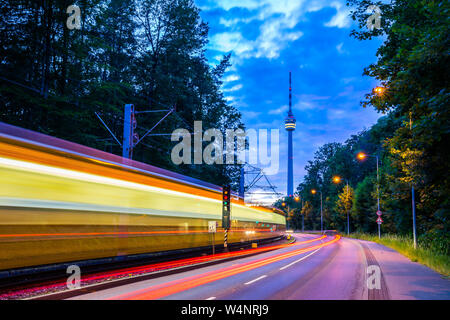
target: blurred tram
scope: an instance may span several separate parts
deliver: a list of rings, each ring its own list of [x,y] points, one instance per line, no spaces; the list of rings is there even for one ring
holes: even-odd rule
[[[215,239],[216,245],[223,244],[221,187],[152,166],[70,142],[9,125],[0,122],[0,270],[82,260],[165,251],[206,246],[211,244],[211,238],[208,232],[208,221],[217,221],[219,227]],[[238,197],[232,198],[231,227],[228,233],[228,242],[232,243],[279,237],[284,233],[286,220],[282,212],[267,208],[246,206]]]

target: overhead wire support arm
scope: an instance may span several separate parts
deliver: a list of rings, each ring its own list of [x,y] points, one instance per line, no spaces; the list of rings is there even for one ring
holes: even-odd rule
[[[150,132],[154,129],[167,117],[172,113],[174,112],[174,108],[171,108],[167,114],[161,119],[150,129],[136,142],[134,146],[138,145]]]
[[[101,122],[109,132],[119,145],[122,146],[122,145],[115,135],[113,133],[102,119],[98,113],[96,112],[94,112],[95,114]]]
[[[154,110],[140,111],[136,111],[134,112],[135,114],[148,113],[166,112],[172,110],[170,109],[165,109],[161,110]]]

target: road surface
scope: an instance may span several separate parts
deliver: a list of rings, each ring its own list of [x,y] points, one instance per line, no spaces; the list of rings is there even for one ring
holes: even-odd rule
[[[140,299],[213,300],[217,299],[238,300],[266,300],[275,299],[279,300],[338,299],[342,300],[355,299],[450,299],[450,280],[444,279],[441,275],[422,265],[413,262],[391,249],[375,243],[345,238],[338,239],[331,235],[318,240],[319,235],[293,234],[297,241],[295,245],[253,256],[157,278],[134,283],[74,297],[70,299]]]

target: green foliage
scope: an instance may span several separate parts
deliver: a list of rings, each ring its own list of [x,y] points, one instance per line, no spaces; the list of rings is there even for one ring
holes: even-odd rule
[[[0,54],[2,61],[0,68],[0,100],[2,104],[0,120],[9,123],[121,155],[121,149],[94,115],[98,112],[118,138],[122,138],[123,108],[126,103],[133,103],[137,111],[168,109],[176,105],[178,111],[171,115],[158,126],[153,133],[171,133],[177,128],[184,128],[193,133],[193,120],[203,120],[203,130],[214,127],[223,131],[243,127],[240,114],[234,107],[227,104],[220,89],[221,78],[229,64],[229,54],[215,67],[210,66],[204,54],[208,38],[208,25],[200,19],[199,10],[192,0],[96,0],[75,2],[81,9],[81,30],[69,30],[66,26],[67,8],[74,1],[0,0]],[[151,164],[218,184],[230,183],[237,184],[238,167],[222,165],[174,165],[170,159],[170,152],[175,142],[170,142],[170,136],[149,136],[134,149],[133,159]],[[144,113],[137,116],[137,133],[141,136],[161,119],[164,113]]]
[[[380,80],[386,91],[380,95],[373,92],[367,95],[366,100],[361,103],[365,106],[372,106],[383,112],[391,111],[403,123],[386,143],[392,167],[391,173],[394,178],[389,181],[394,184],[391,188],[400,191],[414,185],[416,190],[418,225],[422,234],[432,230],[449,231],[450,193],[450,179],[448,175],[450,168],[449,154],[446,150],[446,142],[450,137],[450,97],[448,76],[450,69],[449,57],[450,3],[446,1],[399,0],[380,6],[382,13],[382,29],[369,32],[364,26],[367,13],[363,13],[371,1],[361,2],[354,0],[348,2],[354,6],[353,19],[359,22],[361,31],[351,33],[361,41],[381,34],[387,39],[377,51],[378,61],[365,69],[365,74]],[[394,200],[401,202],[405,200],[400,193],[393,193]]]
[[[430,265],[446,265],[444,269],[448,275],[450,191],[450,161],[446,143],[450,138],[450,94],[448,78],[449,70],[449,13],[450,5],[447,1],[396,0],[387,4],[365,0],[347,0],[352,7],[352,18],[359,23],[360,29],[352,32],[353,36],[360,40],[366,40],[383,35],[386,39],[377,52],[378,61],[365,69],[364,74],[379,80],[385,89],[382,93],[371,91],[361,105],[372,106],[377,110],[386,114],[370,129],[353,136],[343,144],[329,143],[320,148],[306,167],[307,174],[297,190],[303,200],[311,202],[314,208],[320,206],[310,189],[321,189],[326,200],[324,206],[329,213],[324,224],[343,231],[342,213],[347,209],[343,193],[339,197],[337,187],[331,183],[331,177],[336,174],[346,179],[355,190],[351,211],[351,227],[361,232],[376,232],[377,186],[375,154],[379,159],[379,183],[380,205],[383,216],[382,232],[396,234],[401,238],[392,240],[396,247],[413,256],[409,242],[412,232],[411,185],[415,187],[417,226],[421,251],[415,254],[415,259],[421,259]],[[367,12],[367,8],[375,3],[382,11],[381,29],[367,30],[366,22],[371,13]],[[356,163],[355,156],[359,150],[373,156],[360,163]],[[426,249],[439,256],[435,262]]]
[[[289,229],[299,230],[302,226],[302,217],[301,219],[302,211],[302,206],[300,202],[296,201],[294,197],[284,197],[286,198],[279,199],[275,202],[273,206],[279,209],[285,213],[287,222]]]
[[[376,198],[376,176],[374,179],[373,175],[367,175],[357,186],[355,190],[355,194],[352,205],[351,219],[354,225],[357,232],[367,232],[374,231],[376,217],[373,213],[377,211],[377,205],[374,201],[374,198]]]
[[[383,234],[379,240],[378,235],[363,233],[353,233],[349,236],[353,238],[376,242],[391,248],[406,256],[412,261],[421,263],[448,277],[450,276],[450,261],[449,248],[448,246],[449,242],[435,237],[431,237],[428,239],[419,239],[417,249],[414,248],[413,244],[413,240],[410,236],[387,234]]]

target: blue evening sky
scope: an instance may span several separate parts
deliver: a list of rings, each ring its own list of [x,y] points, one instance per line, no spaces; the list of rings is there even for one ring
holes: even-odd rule
[[[304,167],[319,147],[327,142],[343,142],[353,134],[373,125],[381,115],[369,108],[363,109],[359,103],[377,83],[374,79],[362,76],[363,68],[376,61],[375,51],[381,44],[381,39],[361,42],[349,36],[350,32],[357,25],[348,17],[349,9],[342,0],[194,0],[201,10],[201,18],[209,23],[210,29],[207,56],[210,63],[216,64],[224,54],[232,52],[232,67],[225,73],[223,91],[228,101],[243,113],[243,120],[247,128],[280,129],[280,169],[277,175],[268,176],[281,193],[286,194],[287,180],[287,134],[283,127],[288,108],[288,73],[292,71],[293,111],[297,121],[297,128],[294,134],[294,187],[300,183],[305,173]]]

